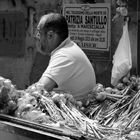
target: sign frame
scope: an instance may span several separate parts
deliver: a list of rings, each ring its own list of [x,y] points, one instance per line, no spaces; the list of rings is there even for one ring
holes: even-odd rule
[[[111,60],[111,47],[110,49],[111,41],[111,7],[110,3],[97,3],[95,4],[63,4],[63,15],[66,19],[68,23],[69,30],[69,34],[72,40],[78,44],[87,55],[92,62],[93,59],[102,60]]]

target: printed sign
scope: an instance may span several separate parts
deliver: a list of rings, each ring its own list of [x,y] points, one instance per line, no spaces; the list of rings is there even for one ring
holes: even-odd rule
[[[63,14],[65,17],[68,23],[70,35],[71,39],[77,43],[87,54],[89,57],[94,58],[98,58],[105,59],[103,58],[109,59],[110,55],[110,10],[110,4],[108,3],[105,3],[101,4],[64,4],[63,9]]]
[[[15,11],[9,11],[11,12],[5,11],[7,12],[1,11],[0,14],[0,56],[10,56],[15,57],[20,56],[20,57],[24,55],[25,51],[24,52],[25,46],[25,20],[24,16],[21,12]]]

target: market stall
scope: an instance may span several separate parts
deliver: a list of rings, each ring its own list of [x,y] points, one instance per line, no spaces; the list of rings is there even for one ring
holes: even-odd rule
[[[92,4],[96,1],[74,0],[61,1],[56,0],[50,1],[38,0],[40,1],[12,0],[4,0],[0,2],[1,15],[0,20],[0,41],[0,63],[1,67],[0,72],[0,140],[39,140],[95,140],[140,140],[140,76],[134,75],[124,75],[128,72],[139,74],[139,65],[137,64],[135,58],[139,63],[139,48],[137,47],[136,40],[137,22],[136,10],[135,6],[138,5],[138,0],[137,2],[125,0],[120,1],[100,0],[100,4]],[[36,54],[36,58],[34,59],[36,51],[34,36],[38,19],[42,14],[49,12],[50,11],[60,11],[67,18],[72,39],[78,43],[86,53],[95,69],[97,82],[96,86],[89,94],[85,105],[81,101],[77,101],[70,93],[63,91],[55,91],[47,92],[43,89],[37,89],[35,84],[30,84],[35,83],[49,63],[49,56],[43,56],[39,53]],[[120,71],[124,74],[121,78],[116,75],[116,78],[120,78],[114,86],[111,86],[111,81],[112,56],[114,55],[123,31],[125,21],[127,24],[127,37],[130,37],[129,44],[127,40],[125,44],[132,52],[132,60],[130,65],[125,74],[123,70]],[[100,25],[93,26],[93,13],[98,17],[104,18]],[[75,25],[72,18],[75,13],[84,21]],[[119,62],[123,62],[120,55],[122,51],[118,50]],[[88,23],[91,26],[85,26],[84,22]],[[77,36],[77,32],[82,33]],[[85,3],[85,7],[83,7],[83,3]],[[124,52],[126,52],[126,48],[124,48]],[[130,5],[132,5],[132,12]]]
[[[82,106],[81,102],[77,101],[73,98],[73,96],[68,93],[67,93],[60,91],[59,94],[54,91],[50,92],[46,92],[45,90],[41,89],[42,90],[36,89],[35,85],[30,86],[28,89],[24,90],[17,90],[16,88],[9,79],[6,79],[2,77],[0,79],[1,83],[0,102],[0,107],[1,117],[0,117],[2,121],[7,121],[16,124],[41,130],[57,135],[66,136],[73,139],[82,138],[88,139],[92,138],[97,139],[104,137],[107,135],[119,133],[120,132],[116,129],[111,129],[108,133],[106,127],[101,125],[95,120],[90,119],[81,111],[79,110],[83,107]],[[98,130],[99,132],[101,134],[98,134]],[[103,133],[106,132],[106,134]]]
[[[2,139],[2,137],[7,140],[10,137],[11,140],[19,139],[23,140],[22,139],[26,140],[37,139],[44,140],[42,139],[55,140],[64,140],[69,139],[67,140],[74,139],[81,139],[81,135],[77,133],[69,131],[59,128],[57,128],[49,126],[44,126],[37,124],[36,123],[21,119],[17,118],[7,115],[0,114],[0,133]]]
[[[128,140],[136,138],[139,138],[140,134],[139,129],[139,121],[140,116],[139,109],[140,91],[139,93],[140,82],[140,78],[134,75],[129,77],[124,77],[121,82],[114,87],[105,87],[101,84],[97,84],[97,85],[89,95],[86,105],[82,105],[80,102],[75,100],[69,93],[63,92],[59,93],[59,94],[54,91],[49,93],[41,89],[40,91],[36,89],[34,85],[25,90],[17,90],[10,80],[5,78],[1,77],[0,82],[0,86],[1,90],[0,95],[0,126],[0,130],[1,136],[7,135],[12,135],[16,137],[31,139],[71,139],[75,140],[86,139],[104,139],[108,140],[113,138],[116,139],[123,139]]]

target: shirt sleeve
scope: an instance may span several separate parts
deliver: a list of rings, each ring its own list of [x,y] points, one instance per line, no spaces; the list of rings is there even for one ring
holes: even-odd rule
[[[57,55],[54,59],[53,57],[51,61],[50,59],[50,62],[47,68],[43,74],[42,76],[46,77],[44,76],[46,76],[50,78],[56,82],[58,86],[60,85],[67,80],[72,76],[74,71],[73,72],[74,65],[74,61],[68,57],[64,55]]]

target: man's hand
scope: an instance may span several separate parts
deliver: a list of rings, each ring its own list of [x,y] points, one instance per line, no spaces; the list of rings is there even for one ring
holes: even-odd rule
[[[28,91],[33,92],[39,90],[39,88],[38,83],[35,83],[31,85],[25,90]]]
[[[57,86],[56,82],[50,78],[46,76],[42,76],[38,82],[38,85],[42,85],[40,86],[43,87],[46,91],[50,92],[48,91],[54,90],[52,89],[57,87]]]

